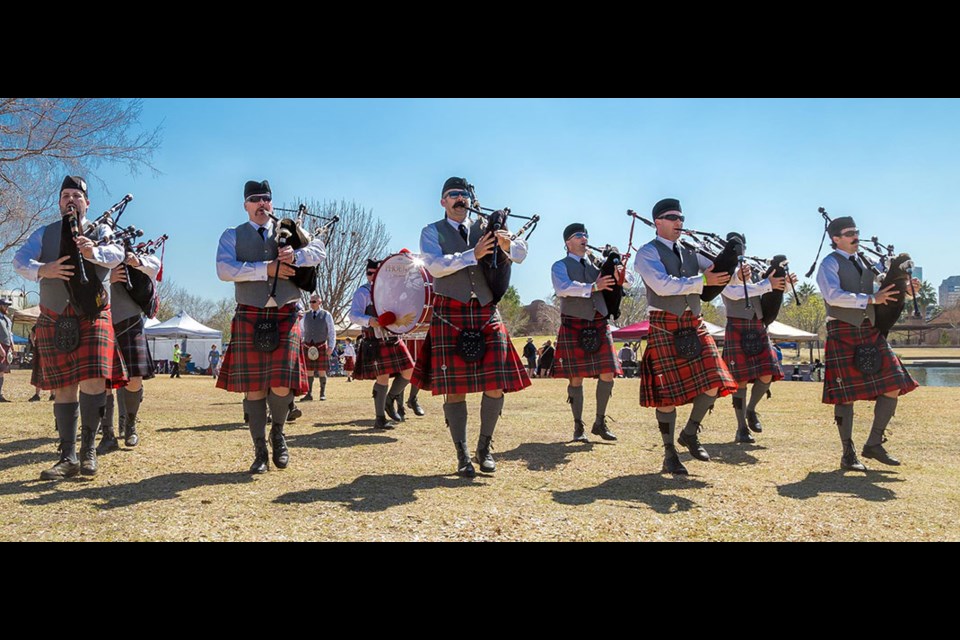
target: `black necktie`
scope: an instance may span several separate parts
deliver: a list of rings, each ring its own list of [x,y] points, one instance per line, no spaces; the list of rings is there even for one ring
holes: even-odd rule
[[[466,243],[468,243],[468,234],[466,228],[463,224],[459,224],[458,226],[458,230],[461,237],[464,241]]]
[[[258,232],[261,238],[265,240],[265,234],[266,230],[265,227],[258,227]]]
[[[586,270],[587,263],[585,259],[586,258],[580,258],[580,262]]]
[[[682,258],[681,253],[679,247],[677,243],[674,243],[673,247],[673,251],[676,256],[677,256],[681,263],[682,265]]]
[[[849,260],[853,263],[857,270],[861,277],[863,273],[863,269],[856,258],[856,256],[850,256]]]
[[[317,313],[315,310],[313,313],[313,319],[316,319],[317,315]]]

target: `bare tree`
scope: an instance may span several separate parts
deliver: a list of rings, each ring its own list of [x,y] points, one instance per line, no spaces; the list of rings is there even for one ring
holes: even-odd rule
[[[173,317],[182,310],[199,322],[206,324],[206,320],[214,316],[218,309],[218,302],[192,294],[185,288],[172,281],[164,280],[159,291],[160,299],[160,307],[156,318],[162,322]]]
[[[525,309],[521,302],[519,294],[515,287],[511,284],[498,304],[498,309],[508,332],[512,335],[524,335],[524,332],[530,320],[529,314]]]
[[[624,290],[624,296],[621,302],[621,315],[614,323],[619,327],[623,327],[632,325],[648,318],[648,305],[645,287],[639,282],[631,288]]]
[[[326,234],[327,257],[318,269],[318,289],[323,301],[323,305],[331,314],[337,324],[342,323],[347,316],[354,292],[364,281],[367,258],[385,259],[391,238],[382,222],[371,211],[352,201],[329,202],[303,199],[293,204],[283,204],[284,209],[296,209],[300,203],[306,204],[308,212],[326,217],[339,216],[340,220],[336,225],[332,234]],[[327,223],[307,218],[306,224],[313,232],[318,225]],[[307,302],[309,293],[304,292],[304,308],[308,308]]]
[[[71,98],[0,98],[0,282],[6,282],[11,275],[7,253],[22,243],[26,237],[55,212],[56,190],[64,173],[82,174],[97,181],[105,188],[94,171],[105,163],[125,163],[132,175],[144,167],[157,171],[149,162],[160,143],[160,130],[133,132],[142,111],[142,100]]]

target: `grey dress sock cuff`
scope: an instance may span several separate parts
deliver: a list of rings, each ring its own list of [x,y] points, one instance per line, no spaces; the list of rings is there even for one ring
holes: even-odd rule
[[[377,418],[385,417],[385,411],[387,396],[387,386],[377,383],[375,383],[373,387],[373,395],[375,406],[375,414]]]
[[[293,392],[291,391],[283,396],[276,395],[272,390],[268,392],[267,399],[271,414],[271,422],[282,427],[286,421],[286,417],[290,409],[291,402],[293,401]]]
[[[483,393],[480,412],[481,416],[481,422],[480,431],[481,435],[492,437],[503,408],[504,400],[504,395],[497,398],[493,398],[484,394]]]
[[[54,413],[61,445],[66,448],[66,453],[72,461],[77,462],[76,448],[75,444],[77,436],[79,413],[79,403],[75,402],[71,403],[58,403],[54,404]]]
[[[79,392],[79,407],[81,427],[87,427],[97,429],[103,416],[105,401],[105,393],[90,394]]]
[[[443,408],[446,422],[451,434],[452,439],[455,443],[460,442],[465,442],[467,437],[467,422],[468,418],[467,409],[467,403],[465,401],[454,403],[444,403]]]
[[[614,386],[614,381],[607,381],[599,380],[597,385],[596,394],[596,404],[597,402],[596,412],[597,422],[601,422],[606,413],[606,409],[609,401],[612,395],[612,391]]]
[[[567,389],[568,395],[568,401],[571,406],[572,413],[575,421],[582,421],[583,403],[584,403],[582,386],[576,386],[568,385]]]

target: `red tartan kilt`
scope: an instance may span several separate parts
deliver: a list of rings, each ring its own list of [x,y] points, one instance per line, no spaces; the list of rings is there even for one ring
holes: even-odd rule
[[[604,318],[598,314],[593,321],[565,315],[561,315],[561,324],[556,344],[556,354],[552,377],[557,378],[584,377],[598,377],[602,374],[622,375],[622,369],[615,352],[610,326]],[[589,354],[580,347],[578,338],[580,329],[594,326],[605,333],[600,347],[595,353]]]
[[[308,375],[316,371],[320,372],[324,374],[329,370],[329,355],[327,349],[327,343],[309,343],[311,344],[304,343],[300,346],[306,369]],[[316,346],[320,353],[317,360],[311,360],[308,354],[310,346]]]
[[[651,311],[648,344],[641,361],[640,406],[651,407],[678,406],[689,403],[700,394],[714,388],[718,389],[718,398],[734,393],[738,387],[718,352],[716,345],[699,316],[695,316],[688,310],[681,317],[662,311]],[[693,360],[682,359],[677,355],[672,332],[685,327],[696,327],[703,349],[701,355]]]
[[[279,308],[261,308],[239,304],[231,325],[231,342],[222,360],[216,386],[231,392],[259,391],[279,387],[288,387],[297,395],[304,393],[308,387],[306,370],[300,348],[301,335],[295,304],[289,304]],[[273,352],[260,352],[253,349],[254,322],[259,319],[279,318],[280,344]]]
[[[773,381],[782,380],[784,376],[775,351],[770,341],[766,328],[761,320],[755,318],[747,319],[728,317],[725,332],[722,357],[734,379],[739,383],[751,383],[763,376],[771,376]],[[761,331],[768,347],[755,356],[746,356],[741,347],[741,338],[743,331],[753,329]]]
[[[355,358],[352,356],[344,356],[345,361],[343,367],[345,371],[352,372],[355,367]]]
[[[919,386],[906,369],[876,328],[867,319],[858,327],[837,320],[827,322],[824,380],[822,402],[826,404],[844,404],[858,400],[873,400],[886,393],[898,390],[900,395],[910,392]],[[878,346],[882,362],[880,370],[875,375],[866,375],[854,367],[855,350],[858,345],[868,343]]]
[[[352,377],[359,380],[368,379],[375,379],[381,375],[389,375],[394,376],[399,375],[402,371],[414,368],[414,361],[403,341],[398,339],[394,342],[388,342],[384,339],[379,341],[379,358],[371,362],[362,357],[362,341],[370,338],[364,337],[356,346],[357,357]]]
[[[114,324],[114,329],[118,351],[121,355],[127,370],[128,377],[140,377],[145,380],[155,378],[154,364],[143,329],[142,316],[135,316]],[[126,385],[127,381],[112,381],[111,388],[117,388]]]
[[[36,345],[35,360],[31,383],[45,390],[55,389],[75,385],[83,380],[105,378],[109,386],[118,386],[127,379],[127,371],[117,346],[108,305],[95,320],[80,319],[80,343],[74,351],[65,354],[55,348],[55,321],[61,315],[41,306],[41,313],[36,324],[35,341]],[[77,316],[72,306],[68,305],[62,316]]]
[[[496,390],[511,392],[522,390],[532,383],[511,341],[505,326],[499,319],[486,323],[497,310],[495,305],[482,306],[475,298],[466,304],[439,294],[433,297],[433,311],[430,327],[414,369],[412,383],[425,390],[431,390],[433,395],[462,394]],[[458,330],[444,322],[441,317],[457,327],[476,330],[481,327],[487,349],[482,361],[467,364],[456,352]]]

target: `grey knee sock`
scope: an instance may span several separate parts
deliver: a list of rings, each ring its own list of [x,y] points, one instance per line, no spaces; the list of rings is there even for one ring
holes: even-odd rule
[[[686,425],[682,432],[690,436],[696,434],[700,425],[707,413],[713,406],[717,397],[702,393],[694,399],[690,416]]]
[[[575,421],[580,422],[582,421],[583,404],[584,404],[583,393],[583,386],[578,386],[568,385],[567,389],[568,393],[568,402],[571,406],[572,413]]]
[[[657,409],[656,416],[663,443],[665,445],[670,445],[674,444],[676,416],[676,410],[669,412],[663,412]]]
[[[109,393],[106,397],[104,408],[103,417],[100,423],[101,428],[104,435],[112,437],[114,433],[113,421],[115,412],[115,399],[113,393]]]
[[[325,395],[325,390],[327,383],[327,377],[325,376],[321,376],[319,377],[320,383],[320,395]]]
[[[854,407],[852,403],[844,405],[842,404],[835,405],[835,420],[837,424],[840,438],[843,443],[852,440],[853,430]]]
[[[6,376],[0,376],[0,395],[2,395],[2,389],[5,377]]]
[[[375,414],[377,418],[385,417],[385,409],[387,397],[387,386],[375,383],[373,387],[373,396],[375,403]]]
[[[452,439],[455,443],[460,442],[465,442],[467,438],[467,422],[468,418],[466,401],[452,403],[444,403],[443,407],[446,423],[449,429]]]
[[[416,401],[417,396],[419,392],[419,386],[411,384],[409,396],[409,401],[412,403]]]
[[[756,380],[753,385],[751,392],[750,399],[746,409],[749,411],[755,411],[758,404],[771,387],[771,383],[764,383]]]
[[[87,427],[91,428],[95,431],[98,427],[103,416],[103,412],[105,404],[105,393],[91,394],[80,392],[79,397],[79,403],[80,421],[81,427]]]
[[[747,425],[744,406],[747,392],[746,387],[739,388],[733,395],[732,400],[738,426],[738,430],[743,430],[747,429]]]
[[[483,393],[481,404],[481,410],[480,408],[481,420],[480,431],[481,435],[492,437],[503,408],[504,400],[504,395],[497,398],[493,398]]]
[[[596,422],[599,423],[603,421],[608,403],[611,396],[614,385],[614,381],[608,381],[599,380],[597,385],[596,394]]]
[[[409,383],[409,381],[403,378],[404,377],[399,375],[394,378],[388,393],[389,398],[400,396],[402,394],[405,388]]]
[[[122,387],[116,390],[116,398],[115,402],[116,412],[120,419],[125,421],[127,413],[126,408],[126,401],[127,392],[125,387]]]
[[[54,413],[60,440],[65,454],[69,457],[72,462],[78,462],[75,443],[77,438],[79,411],[79,403],[73,402],[71,403],[58,403],[54,404]]]
[[[308,379],[308,395],[312,395],[313,388],[314,384],[314,376],[309,374]]]
[[[896,409],[898,402],[898,398],[892,398],[882,395],[876,399],[873,423],[869,437],[865,444],[869,446],[882,444],[884,432],[890,420],[895,414]]]
[[[125,418],[125,424],[134,425],[143,397],[143,386],[135,392],[128,391],[125,387],[119,391],[122,393]]]
[[[249,430],[253,439],[266,438],[267,408],[267,400],[266,398],[257,400],[243,400],[244,412],[247,413],[249,418]],[[281,410],[284,417],[286,414],[286,407]]]
[[[271,414],[271,422],[275,425],[283,426],[285,422],[290,406],[293,401],[293,394],[290,390],[285,396],[279,396],[271,390],[268,392],[267,401]]]

